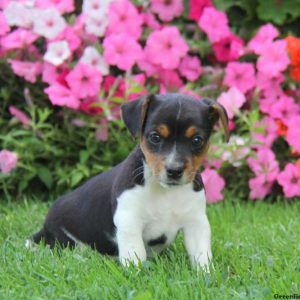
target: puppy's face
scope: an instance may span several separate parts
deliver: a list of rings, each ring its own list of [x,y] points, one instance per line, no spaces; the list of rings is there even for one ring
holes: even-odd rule
[[[209,138],[215,123],[218,118],[222,108],[218,111],[213,108],[213,102],[206,100],[196,100],[188,96],[178,94],[155,95],[149,100],[144,100],[141,105],[141,117],[138,121],[140,125],[138,129],[140,133],[141,147],[152,174],[162,186],[173,186],[186,184],[193,181],[209,148]]]

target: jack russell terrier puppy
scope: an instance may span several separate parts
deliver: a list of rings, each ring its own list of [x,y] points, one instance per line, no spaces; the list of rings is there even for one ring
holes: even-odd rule
[[[110,170],[97,175],[72,192],[57,199],[49,210],[43,228],[31,238],[36,244],[43,240],[53,248],[56,242],[62,246],[74,246],[78,241],[89,245],[103,254],[118,255],[122,264],[143,262],[153,252],[160,252],[174,240],[178,231],[183,230],[186,249],[194,266],[206,269],[211,258],[210,226],[206,214],[206,201],[204,189],[199,170],[209,146],[209,138],[216,122],[220,119],[225,131],[226,140],[229,140],[228,119],[225,110],[220,104],[208,99],[197,100],[189,96],[178,94],[167,94],[163,95],[149,95],[123,105],[121,109],[124,122],[131,134],[139,139],[139,144],[125,160]]]

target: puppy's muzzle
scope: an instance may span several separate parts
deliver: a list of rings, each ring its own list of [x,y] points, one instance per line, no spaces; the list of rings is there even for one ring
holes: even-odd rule
[[[180,164],[176,163],[177,164],[170,164],[166,165],[166,172],[168,179],[173,180],[177,180],[181,179],[184,173],[184,164]]]

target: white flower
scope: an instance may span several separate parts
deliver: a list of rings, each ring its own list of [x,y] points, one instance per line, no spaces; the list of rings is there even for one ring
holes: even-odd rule
[[[53,39],[54,38],[65,28],[66,24],[64,19],[55,8],[50,8],[48,9],[40,9],[38,14],[37,12],[33,23],[33,31],[38,34],[43,36],[49,39]]]
[[[63,63],[66,59],[70,57],[71,53],[71,51],[68,45],[67,41],[63,40],[64,41],[59,41],[53,42],[48,44],[47,50],[44,56],[44,60],[56,66],[58,66]]]
[[[22,3],[11,1],[5,8],[3,12],[7,21],[10,26],[18,26],[28,28],[32,25],[32,16],[33,10],[28,8]]]
[[[112,1],[110,0],[84,0],[83,3],[82,10],[85,15],[89,17],[91,17],[97,19],[104,17],[107,14],[109,5]]]
[[[99,18],[96,19],[92,17],[88,17],[88,15],[85,19],[85,29],[88,34],[92,34],[96,36],[100,37],[104,36],[106,29],[108,25],[108,18],[107,16],[103,16]]]
[[[100,71],[103,76],[104,74],[104,76],[109,74],[109,67],[107,63],[106,63],[104,59],[100,54],[95,47],[89,46],[87,47],[86,47],[82,56],[80,59],[80,62],[90,65],[94,67]]]

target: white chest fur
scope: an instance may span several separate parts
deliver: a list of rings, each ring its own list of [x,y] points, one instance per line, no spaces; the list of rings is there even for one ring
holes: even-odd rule
[[[187,229],[197,223],[202,222],[204,218],[207,221],[205,211],[206,203],[204,190],[195,193],[191,184],[167,188],[163,187],[151,177],[146,180],[144,186],[137,186],[132,189],[124,191],[117,200],[118,202],[117,209],[114,218],[114,222],[117,228],[117,239],[121,261],[123,257],[131,261],[135,262],[134,256],[142,260],[146,258],[147,243],[151,240],[156,239],[163,235],[166,237],[166,245],[171,243],[174,239],[179,229]],[[204,222],[203,230],[205,231],[208,223]]]

